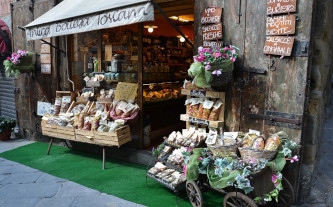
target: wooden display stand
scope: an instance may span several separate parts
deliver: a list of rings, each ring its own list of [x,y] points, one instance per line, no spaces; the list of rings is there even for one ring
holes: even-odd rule
[[[213,101],[216,102],[214,101],[220,100],[222,103],[217,121],[211,121],[202,119],[198,119],[194,117],[192,117],[187,114],[181,114],[180,116],[180,120],[185,121],[186,121],[186,126],[188,130],[190,125],[190,124],[194,124],[196,127],[201,126],[208,126],[214,128],[223,128],[224,124],[225,103],[225,93],[223,92],[209,91],[198,91],[194,90],[182,89],[181,94],[187,96],[187,99],[190,99],[192,97],[204,98],[208,98]]]

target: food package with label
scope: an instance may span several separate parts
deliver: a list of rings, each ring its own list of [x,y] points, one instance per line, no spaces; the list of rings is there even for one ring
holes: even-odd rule
[[[269,137],[267,141],[265,146],[265,150],[277,150],[277,149],[279,146],[282,140],[277,134],[274,134],[270,137]]]
[[[202,117],[203,111],[204,107],[203,109],[204,99],[199,99],[199,105],[198,110],[196,114],[193,114],[193,117],[200,118]]]
[[[255,138],[252,144],[252,148],[255,149],[264,149],[265,147],[265,138],[262,136],[257,136],[259,137]]]
[[[61,107],[62,102],[62,98],[56,98],[54,106],[54,115],[57,116],[59,115]]]
[[[257,136],[258,135],[254,134],[247,133],[244,138],[242,143],[242,147],[247,148],[251,147],[253,142],[257,137]]]
[[[199,100],[201,100],[197,98],[193,98],[192,101],[191,106],[190,104],[189,114],[187,115],[194,117],[195,117],[198,112],[199,108],[199,103],[200,105]]]
[[[214,104],[214,102],[209,100],[205,100],[203,104],[203,111],[201,115],[202,116],[196,117],[198,118],[207,120],[208,119],[211,112],[212,108]]]
[[[221,102],[223,101],[218,100],[214,105],[212,110],[209,116],[208,120],[213,121],[217,121],[219,117],[220,110],[223,103]]]
[[[186,109],[186,114],[189,114],[190,112],[191,107],[192,99],[188,99],[185,101]]]
[[[63,96],[62,99],[61,107],[60,109],[60,113],[66,113],[70,105],[71,101],[71,97],[69,96]]]

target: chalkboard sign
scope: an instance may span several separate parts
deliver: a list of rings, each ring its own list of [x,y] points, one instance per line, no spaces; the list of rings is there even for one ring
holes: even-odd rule
[[[221,21],[222,12],[222,8],[220,7],[208,7],[204,9],[202,14],[201,21],[202,24],[216,23],[220,23]]]
[[[267,17],[266,26],[266,35],[282,35],[295,34],[295,27],[296,19],[296,15],[292,14],[294,15],[286,15],[270,17]]]
[[[267,0],[267,15],[276,14],[288,13],[292,12],[296,12],[296,6],[297,0]]]
[[[222,48],[223,46],[223,42],[221,41],[203,41],[203,48],[208,49],[206,48],[217,47]]]
[[[43,116],[48,113],[50,112],[51,107],[51,103],[39,101],[37,103],[37,115],[39,116]]]
[[[211,40],[215,40],[222,39],[222,23],[216,23],[218,24],[213,24],[205,26],[202,27],[203,39],[204,41]]]
[[[124,100],[128,101],[129,100],[134,101],[136,97],[138,86],[139,85],[135,83],[119,82],[117,85],[115,95],[115,99],[118,100]]]
[[[211,121],[200,119],[198,119],[194,117],[189,117],[189,122],[194,123],[201,125],[204,125],[209,126],[210,122]]]
[[[202,91],[192,90],[190,92],[190,96],[202,97],[206,97],[206,91]]]
[[[290,56],[291,54],[294,41],[294,37],[280,36],[267,36],[266,39],[266,41],[264,49],[264,53],[267,54],[277,55],[286,56]]]

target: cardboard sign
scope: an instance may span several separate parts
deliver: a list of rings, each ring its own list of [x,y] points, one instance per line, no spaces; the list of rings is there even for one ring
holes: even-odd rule
[[[37,103],[37,115],[39,116],[43,116],[48,113],[50,112],[51,107],[51,103],[39,101]]]
[[[279,36],[267,36],[266,39],[266,41],[264,49],[264,53],[267,54],[277,55],[286,56],[290,56],[292,51],[294,40],[295,37]]]
[[[287,13],[292,12],[296,12],[296,6],[297,0],[267,0],[267,15],[276,14]]]
[[[138,85],[139,84],[135,83],[119,82],[117,85],[115,95],[115,99],[118,100],[124,100],[128,101],[129,100],[134,101],[136,97],[138,86]]]
[[[205,26],[202,27],[203,39],[204,41],[211,40],[215,40],[222,39],[222,23],[216,23],[218,24],[214,24]]]
[[[222,12],[222,8],[220,7],[206,7],[208,8],[204,9],[202,14],[201,21],[202,24],[213,23],[220,23],[221,21]]]
[[[295,14],[291,15],[286,15],[270,17],[267,17],[266,26],[266,35],[280,35],[295,34],[295,30],[296,16]]]
[[[41,64],[41,73],[44,74],[51,74],[51,64]]]
[[[223,42],[221,41],[203,41],[203,48],[208,49],[206,48],[217,47],[222,48],[223,46]]]

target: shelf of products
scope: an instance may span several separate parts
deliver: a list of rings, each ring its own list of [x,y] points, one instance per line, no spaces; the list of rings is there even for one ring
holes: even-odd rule
[[[174,82],[171,82],[167,83],[158,83],[144,84],[143,89],[143,94],[144,102],[150,102],[148,103],[155,102],[159,102],[169,100],[177,99],[182,97],[181,92],[181,83]]]

